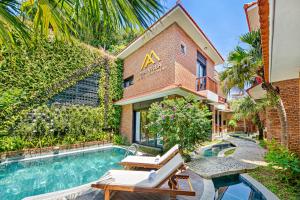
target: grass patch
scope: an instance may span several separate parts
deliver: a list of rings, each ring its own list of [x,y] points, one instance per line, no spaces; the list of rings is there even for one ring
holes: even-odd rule
[[[266,145],[267,145],[265,140],[259,140],[259,144],[262,148],[266,149]]]
[[[291,200],[299,200],[300,198],[300,192],[299,188],[284,181],[280,178],[281,173],[280,171],[273,168],[267,167],[258,167],[258,168],[248,174],[257,180],[261,183],[280,198],[280,199]]]
[[[235,152],[235,148],[233,149],[231,149],[225,152],[224,153],[225,156],[228,156],[234,153]]]

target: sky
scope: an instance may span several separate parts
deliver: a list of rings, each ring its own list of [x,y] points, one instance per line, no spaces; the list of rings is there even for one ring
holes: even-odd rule
[[[231,50],[233,50],[235,46],[239,44],[239,36],[243,34],[248,32],[248,28],[245,13],[243,7],[244,4],[254,0],[182,0],[181,2],[184,7],[189,13],[208,37],[223,57],[225,60]],[[164,4],[167,10],[171,8],[176,4],[176,0],[165,0]],[[222,66],[219,66],[217,71],[222,70]]]

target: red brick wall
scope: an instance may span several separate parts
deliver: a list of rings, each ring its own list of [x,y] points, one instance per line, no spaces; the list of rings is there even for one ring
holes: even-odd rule
[[[174,23],[151,40],[124,60],[124,70],[123,77],[124,79],[134,74],[134,84],[124,90],[124,98],[132,97],[141,94],[163,88],[172,84],[181,84],[190,89],[195,90],[196,78],[196,67],[197,51],[201,52],[207,59],[207,73],[210,77],[214,77],[214,63],[210,58],[206,56],[205,52],[199,48],[187,34],[175,23]],[[140,80],[141,66],[146,54],[151,52],[149,51],[154,50],[157,55],[160,59],[160,63],[164,70],[148,75],[144,78]],[[186,55],[180,52],[180,47],[181,43],[186,44]],[[177,72],[175,72],[175,64],[176,68]]]
[[[174,83],[175,75],[174,70],[175,57],[176,45],[177,41],[176,34],[176,26],[177,25],[173,24],[151,40],[124,60],[124,68],[123,77],[126,78],[134,74],[134,84],[129,87],[124,89],[124,98],[132,97],[140,94],[145,93],[165,87]],[[153,49],[157,55],[160,59],[161,66],[165,69],[162,71],[156,72],[150,75],[150,74],[146,75],[143,79],[140,79],[141,67],[145,58],[146,54],[151,52]]]
[[[133,122],[133,113],[132,104],[128,104],[130,105],[126,105],[122,106],[122,113],[121,124],[120,131],[122,135],[127,137],[128,141],[130,142],[132,141],[133,125],[132,120]]]
[[[300,85],[299,79],[293,79],[291,80],[287,80],[273,83],[274,86],[278,86],[280,90],[280,95],[284,105],[286,111],[288,122],[288,145],[290,150],[297,153],[300,157],[300,103],[299,88],[300,90],[299,83]],[[268,108],[266,114],[267,136],[268,140],[273,138],[279,142],[281,138],[280,133],[281,135],[281,130],[279,117],[276,109]]]
[[[197,51],[198,51],[204,56],[206,57],[207,61],[207,74],[210,78],[214,76],[214,69],[215,64],[214,63],[206,54],[204,50],[200,49],[196,43],[180,28],[177,25],[176,32],[177,41],[176,46],[177,46],[176,57],[176,63],[183,67],[194,76],[194,81],[190,80],[185,81],[180,83],[188,87],[192,83],[194,84],[193,85],[191,89],[195,90],[195,84],[196,74],[197,68],[196,70]],[[184,55],[180,50],[180,46],[182,43],[186,45],[186,54]],[[182,74],[178,74],[181,75],[182,77]]]

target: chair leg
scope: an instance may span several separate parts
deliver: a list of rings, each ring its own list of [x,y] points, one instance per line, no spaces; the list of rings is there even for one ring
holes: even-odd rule
[[[105,200],[110,200],[110,191],[109,190],[105,190],[104,193]]]

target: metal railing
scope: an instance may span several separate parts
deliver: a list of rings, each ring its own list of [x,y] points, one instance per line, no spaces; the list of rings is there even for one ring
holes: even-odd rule
[[[207,76],[202,77],[196,78],[196,90],[199,91],[205,90],[209,90],[215,93],[217,93],[217,85],[216,81],[211,78]]]
[[[133,144],[127,148],[126,151],[124,158],[125,157],[129,156],[127,155],[133,155],[131,154],[136,155],[137,155],[138,149],[138,145],[137,144]]]

